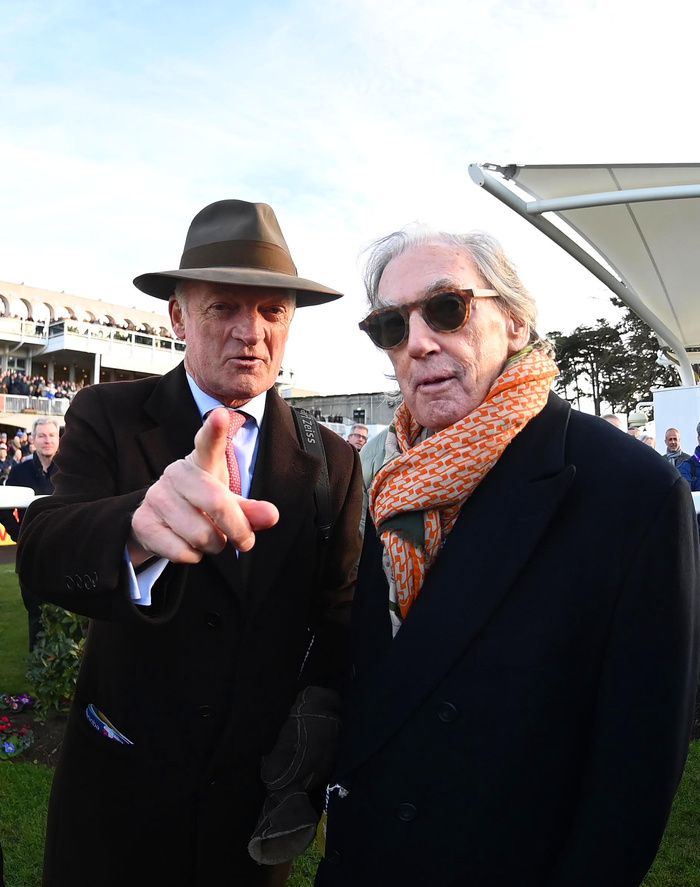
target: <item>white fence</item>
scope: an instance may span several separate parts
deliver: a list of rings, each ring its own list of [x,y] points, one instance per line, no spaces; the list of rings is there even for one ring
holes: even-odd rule
[[[0,394],[0,412],[15,413],[31,412],[44,416],[63,416],[70,404],[69,398],[52,398],[18,395]]]

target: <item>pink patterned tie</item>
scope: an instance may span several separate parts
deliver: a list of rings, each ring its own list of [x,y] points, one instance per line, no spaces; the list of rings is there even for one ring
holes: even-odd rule
[[[226,460],[229,477],[229,488],[233,493],[241,495],[241,483],[238,463],[236,457],[233,444],[233,438],[245,422],[248,417],[244,414],[234,411],[229,411],[229,427],[227,435],[226,452]]]

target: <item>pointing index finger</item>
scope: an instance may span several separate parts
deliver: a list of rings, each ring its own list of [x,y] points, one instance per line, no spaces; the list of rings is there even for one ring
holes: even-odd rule
[[[228,410],[224,407],[213,410],[197,433],[194,440],[194,449],[191,455],[191,461],[199,468],[219,478],[223,482],[227,483],[226,458],[226,448],[230,419]]]

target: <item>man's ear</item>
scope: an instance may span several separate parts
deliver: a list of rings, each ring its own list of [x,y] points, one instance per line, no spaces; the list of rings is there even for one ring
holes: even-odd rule
[[[185,340],[185,325],[183,319],[183,315],[184,313],[181,304],[175,296],[170,296],[168,308],[172,327],[174,332],[178,339]]]
[[[529,325],[509,314],[507,321],[507,326],[510,348],[509,347],[510,354],[515,354],[527,345],[530,337],[530,332]]]

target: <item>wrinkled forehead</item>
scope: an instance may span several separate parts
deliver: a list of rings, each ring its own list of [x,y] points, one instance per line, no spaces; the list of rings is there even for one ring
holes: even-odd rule
[[[453,288],[461,289],[485,287],[485,282],[468,256],[462,250],[443,244],[427,244],[413,247],[391,260],[383,271],[378,287],[378,297],[381,304],[392,305],[404,304],[430,295],[438,291]]]

